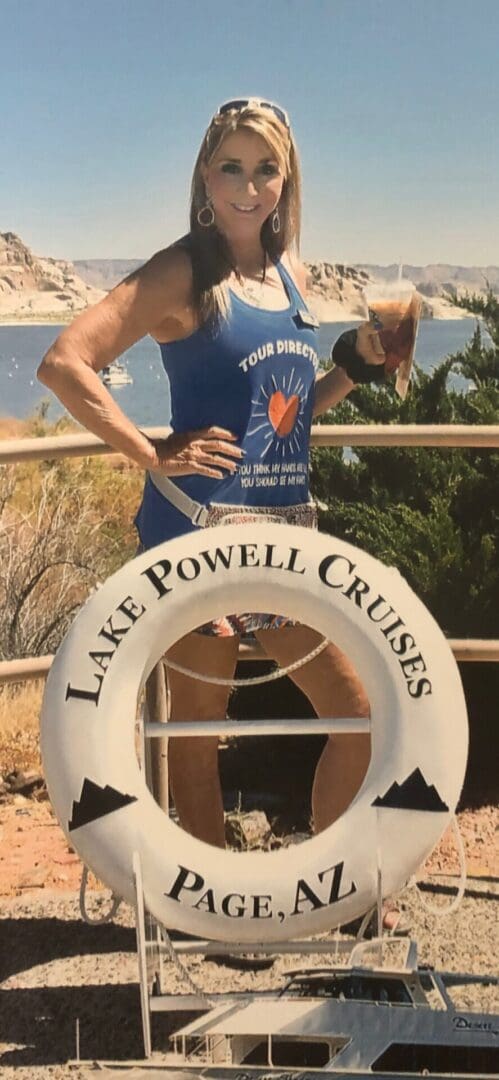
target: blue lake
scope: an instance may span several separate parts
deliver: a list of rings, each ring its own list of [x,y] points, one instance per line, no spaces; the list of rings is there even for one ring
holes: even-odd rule
[[[59,334],[62,327],[47,324],[26,326],[0,326],[0,418],[9,416],[23,419],[29,417],[44,398],[51,400],[47,418],[56,420],[64,411],[59,401],[36,380],[36,369],[44,353]],[[168,422],[170,415],[170,403],[168,383],[162,365],[158,346],[150,337],[146,337],[124,353],[121,359],[134,380],[132,384],[109,389],[124,411],[135,423],[145,426],[161,425]],[[426,320],[420,324],[416,352],[416,362],[425,370],[429,370],[448,356],[460,350],[472,336],[477,321],[471,318],[454,320]],[[318,353],[323,358],[328,357],[333,343],[341,332],[355,324],[339,322],[321,325],[318,335]],[[456,380],[457,384],[465,385],[463,380]]]

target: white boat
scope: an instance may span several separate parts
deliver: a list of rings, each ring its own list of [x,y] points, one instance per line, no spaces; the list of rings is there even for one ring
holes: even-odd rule
[[[120,385],[133,384],[133,379],[122,363],[115,361],[114,363],[103,368],[103,375],[102,373],[103,382],[107,385],[119,386]]]
[[[180,1071],[160,1074],[177,1078],[200,1076],[214,1080],[308,1080],[321,1076],[347,1080],[367,1080],[374,1075],[380,1080],[398,1080],[426,1076],[441,1080],[485,1080],[499,1075],[499,1016],[455,1007],[448,989],[471,982],[490,982],[486,977],[435,971],[415,963],[401,968],[371,967],[332,967],[289,972],[289,980],[280,992],[236,994],[171,1035],[174,1052],[163,1059]]]

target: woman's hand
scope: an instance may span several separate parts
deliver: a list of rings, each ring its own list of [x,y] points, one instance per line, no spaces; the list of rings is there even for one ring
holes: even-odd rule
[[[232,475],[237,471],[238,465],[245,453],[234,443],[237,437],[231,432],[216,425],[195,431],[182,433],[173,433],[163,440],[153,440],[158,463],[149,465],[150,469],[171,477],[182,475],[197,474],[222,479],[228,473]]]
[[[358,328],[344,331],[334,343],[331,354],[334,367],[317,381],[313,415],[315,416],[341,401],[358,384],[380,383],[385,381],[385,369],[386,356],[374,323],[370,321],[361,323]]]
[[[364,360],[369,365],[375,364],[377,365],[384,364],[386,359],[386,354],[381,343],[379,335],[374,323],[369,321],[361,323],[358,327],[355,347],[357,352]]]

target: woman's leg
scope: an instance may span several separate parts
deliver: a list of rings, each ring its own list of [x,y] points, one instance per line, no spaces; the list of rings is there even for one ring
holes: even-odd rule
[[[218,736],[201,736],[193,738],[174,737],[168,741],[168,759],[171,790],[181,825],[186,831],[200,839],[219,847],[225,847],[223,806],[218,765]],[[225,718],[230,687],[213,685],[181,674],[168,667],[168,680],[171,701],[170,718],[175,721],[216,720]],[[178,641],[169,651],[167,656],[184,667],[197,672],[224,678],[232,678],[236,666],[239,641],[238,636],[224,638],[205,635],[193,632]]]
[[[369,734],[339,735],[332,734],[328,739],[316,769],[312,792],[312,813],[315,832],[320,832],[342,815],[358,790],[365,776],[370,758],[370,738]],[[319,718],[369,717],[369,702],[362,684],[349,658],[336,646],[330,643],[315,659],[297,670],[291,676],[296,685],[305,693]],[[267,654],[283,667],[309,653],[321,640],[320,634],[308,627],[301,626],[257,631],[256,636]]]

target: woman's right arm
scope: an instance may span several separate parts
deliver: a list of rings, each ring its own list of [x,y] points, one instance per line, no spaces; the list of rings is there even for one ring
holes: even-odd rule
[[[144,265],[121,282],[100,302],[83,312],[61,333],[45,355],[37,373],[39,380],[53,391],[66,408],[83,426],[143,468],[159,469],[168,475],[197,473],[221,477],[220,466],[232,471],[240,451],[230,443],[234,437],[223,429],[215,427],[198,432],[174,435],[155,446],[123,412],[100,380],[98,373],[134,344],[169,318],[181,324],[192,294],[192,267],[188,252],[174,245],[157,253]]]

